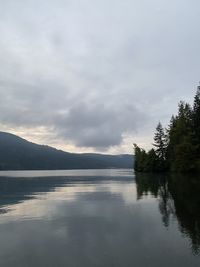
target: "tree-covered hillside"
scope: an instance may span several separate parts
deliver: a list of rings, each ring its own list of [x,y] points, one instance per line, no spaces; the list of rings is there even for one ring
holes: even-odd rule
[[[70,153],[59,150],[48,146],[38,145],[30,142],[15,135],[8,133],[0,132],[0,170],[38,170],[61,169],[91,169],[114,168],[132,168],[133,164],[133,156],[124,154],[125,155],[117,155],[91,154],[82,154]]]

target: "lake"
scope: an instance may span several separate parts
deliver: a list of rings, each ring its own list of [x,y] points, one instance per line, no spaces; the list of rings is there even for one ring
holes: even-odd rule
[[[134,267],[178,267],[191,267],[200,266],[200,186],[197,178],[176,176],[140,175],[135,176],[131,170],[80,170],[76,171],[44,171],[0,172],[0,267],[57,267],[61,266],[78,267]]]

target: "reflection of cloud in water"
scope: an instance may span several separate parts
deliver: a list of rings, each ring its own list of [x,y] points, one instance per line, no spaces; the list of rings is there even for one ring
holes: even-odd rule
[[[85,266],[89,267],[100,266],[108,267],[113,266],[119,267],[126,266],[175,267],[179,266],[188,267],[199,267],[200,259],[193,257],[185,238],[183,238],[178,228],[177,221],[168,228],[163,226],[157,198],[148,196],[143,199],[143,192],[151,191],[155,196],[162,193],[162,199],[165,200],[166,190],[160,190],[160,184],[155,184],[155,178],[151,184],[146,179],[138,181],[137,188],[141,201],[137,200],[135,180],[131,177],[119,177],[99,177],[95,180],[87,177],[77,177],[72,179],[60,177],[25,179],[14,180],[9,178],[4,180],[4,191],[2,180],[0,189],[5,199],[1,203],[8,203],[4,206],[11,209],[8,213],[0,215],[1,220],[0,229],[0,265],[6,267],[14,266],[25,267],[61,266],[80,267]],[[10,198],[6,196],[6,192],[10,194]],[[166,208],[161,210],[165,212]]]
[[[54,189],[55,191],[44,193],[32,194],[29,199],[16,204],[5,206],[5,209],[2,209],[1,218],[1,224],[4,220],[13,218],[22,220],[23,219],[31,219],[35,218],[40,219],[44,218],[46,219],[50,219],[55,216],[61,216],[60,211],[60,206],[67,203],[72,202],[77,200],[77,198],[87,201],[87,196],[91,196],[91,193],[95,192],[94,199],[89,199],[87,204],[87,208],[88,212],[94,210],[94,209],[90,203],[93,201],[98,200],[98,195],[104,198],[109,196],[113,198],[117,196],[121,197],[126,204],[130,204],[135,202],[136,198],[136,190],[133,181],[127,183],[119,182],[101,182],[97,184],[86,184],[78,183],[70,184],[70,186],[65,185],[62,187],[58,187]]]
[[[84,170],[47,170],[37,171],[39,170],[33,171],[0,171],[0,177],[30,178],[33,177],[70,177],[68,178],[75,177],[102,177],[106,178],[107,177],[124,177],[133,176],[133,171],[129,169],[94,169],[86,170],[88,169]]]
[[[85,192],[93,192],[97,189],[93,186],[87,186],[83,185],[83,188],[80,184],[79,186],[75,186],[55,188],[55,191],[51,192],[46,192],[48,193],[43,192],[33,195],[33,199],[26,200],[17,204],[13,204],[9,206],[9,205],[5,207],[5,210],[10,211],[3,213],[4,217],[11,219],[12,217],[16,219],[25,219],[30,217],[30,219],[36,218],[40,218],[44,217],[49,218],[57,214],[57,206],[64,201],[71,202],[71,201],[75,201],[78,193]]]
[[[35,186],[33,186],[33,192],[26,191],[22,191],[24,194],[24,199],[18,201],[19,197],[15,199],[17,203],[13,203],[3,206],[1,216],[1,222],[12,218],[16,220],[29,219],[27,218],[34,219],[32,218],[38,219],[45,218],[49,219],[55,216],[59,215],[59,206],[65,203],[73,202],[78,200],[78,198],[87,201],[86,196],[91,196],[91,193],[95,193],[93,201],[98,200],[98,191],[99,195],[103,195],[104,198],[107,191],[107,197],[109,196],[113,197],[118,196],[122,198],[125,203],[131,203],[135,202],[135,196],[136,192],[134,184],[134,180],[125,181],[121,180],[111,182],[107,180],[103,181],[99,180],[92,180],[83,182],[79,181],[75,181],[65,184],[63,180],[59,186],[59,177],[56,180],[55,188],[51,187],[54,185],[51,183],[47,183],[47,187],[42,187],[38,189],[49,190],[51,192],[34,192]],[[29,181],[30,183],[34,183],[34,179]],[[88,209],[89,209],[89,203],[87,203]],[[51,177],[48,181],[50,180],[52,182]],[[25,183],[28,183],[27,179]],[[90,209],[92,209],[91,204]],[[41,181],[37,181],[38,183]],[[90,199],[88,202],[92,200]]]

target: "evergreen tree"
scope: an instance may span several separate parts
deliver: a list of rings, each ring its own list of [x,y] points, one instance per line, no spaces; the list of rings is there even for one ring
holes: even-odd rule
[[[196,96],[195,94],[193,108],[187,103],[181,101],[178,106],[178,113],[176,116],[172,116],[170,123],[166,132],[163,128],[161,123],[157,124],[156,131],[154,137],[154,147],[156,148],[151,150],[147,153],[142,149],[135,145],[135,170],[143,172],[161,172],[169,170],[176,172],[200,172],[200,86],[198,86]]]
[[[194,143],[196,147],[196,151],[195,155],[196,159],[196,167],[200,172],[200,86],[198,86],[196,94],[194,99],[193,110],[193,118],[194,136]]]
[[[146,158],[146,154],[145,150],[144,150],[140,148],[135,144],[134,143],[135,156],[134,167],[135,171],[141,172],[145,171],[145,164]]]
[[[156,131],[154,137],[154,144],[153,144],[155,147],[155,153],[157,157],[157,161],[155,169],[155,171],[157,171],[161,172],[166,171],[167,165],[166,159],[167,145],[167,137],[161,123],[159,122],[156,128]]]
[[[193,145],[193,141],[192,118],[192,110],[189,104],[185,103],[181,101],[179,104],[178,115],[177,115],[175,120],[174,120],[172,128],[170,129],[169,144],[168,150],[170,150],[170,157],[169,161],[170,167],[172,171],[177,171],[181,172],[192,171],[194,168],[194,161],[192,160],[193,156],[194,149]]]
[[[196,130],[199,134],[200,132],[200,86],[197,87],[197,92],[194,98],[193,112],[194,120],[194,125],[196,126]],[[199,136],[200,138],[200,133]]]
[[[154,136],[154,144],[152,144],[156,147],[155,152],[159,159],[164,160],[166,159],[166,149],[167,145],[166,140],[166,136],[163,128],[161,123],[159,122],[156,128],[156,132]]]
[[[195,137],[196,135],[196,140],[199,146],[200,144],[200,86],[198,86],[197,92],[194,99],[193,112],[194,127]]]
[[[156,154],[154,149],[152,149],[147,153],[146,157],[145,166],[144,165],[145,172],[154,172],[158,171],[157,168],[158,162],[158,158]]]

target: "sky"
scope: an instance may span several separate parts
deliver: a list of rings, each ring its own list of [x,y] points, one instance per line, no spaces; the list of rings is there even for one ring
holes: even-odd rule
[[[36,143],[48,145],[71,152],[98,152],[116,154],[133,152],[133,142],[147,149],[151,147],[153,141],[154,129],[160,120],[166,127],[172,114],[176,114],[178,101],[183,100],[192,103],[195,92],[200,79],[200,0],[194,0],[97,0],[0,0],[0,130],[11,132]]]

